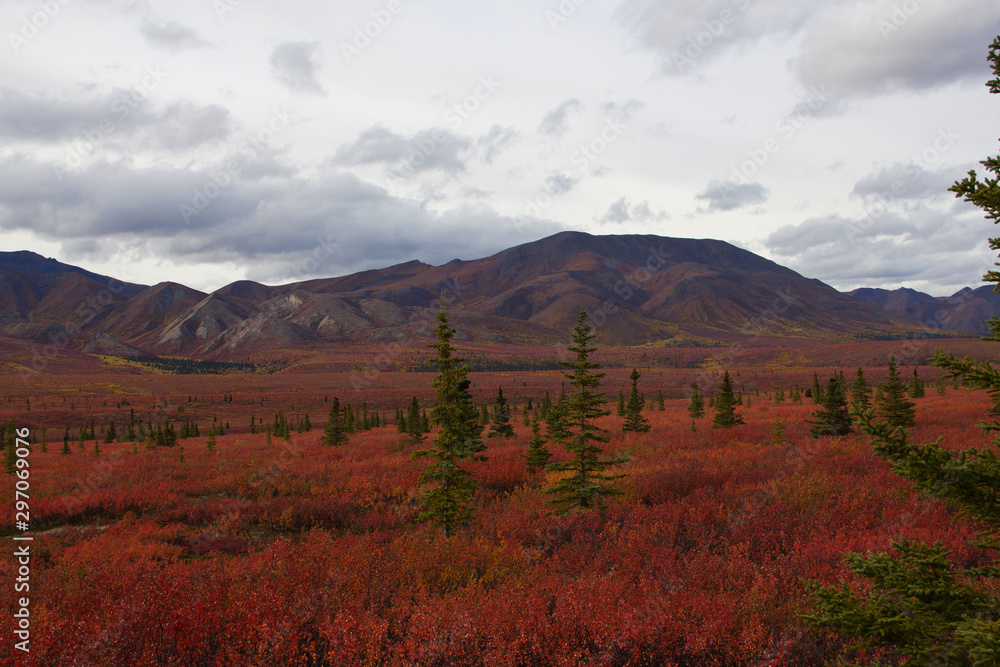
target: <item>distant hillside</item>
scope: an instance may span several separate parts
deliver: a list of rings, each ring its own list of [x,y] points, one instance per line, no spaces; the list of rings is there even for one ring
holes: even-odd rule
[[[991,317],[1000,317],[1000,294],[993,292],[993,285],[985,285],[974,289],[966,287],[949,297],[935,297],[907,288],[888,290],[873,288],[859,288],[848,294],[857,301],[880,309],[892,318],[902,321],[924,325],[931,329],[948,329],[972,333],[978,335],[986,335],[990,332],[987,322]]]
[[[28,252],[0,253],[0,335],[43,342],[65,332],[78,349],[135,349],[148,354],[233,359],[335,345],[381,344],[432,336],[434,307],[444,297],[459,340],[524,345],[563,345],[580,306],[587,308],[601,344],[683,346],[778,337],[841,341],[901,337],[919,330],[915,325],[939,301],[912,291],[857,290],[849,295],[724,241],[639,235],[596,236],[579,232],[564,232],[475,260],[455,260],[438,267],[415,261],[376,270],[273,287],[249,281],[238,281],[209,294],[170,282],[150,287],[126,284]],[[976,290],[947,321],[948,328],[978,327],[996,301]]]

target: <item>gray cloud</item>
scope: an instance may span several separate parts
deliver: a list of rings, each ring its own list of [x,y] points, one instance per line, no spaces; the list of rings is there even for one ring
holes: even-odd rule
[[[492,164],[495,159],[505,150],[513,145],[519,137],[518,133],[514,128],[497,125],[493,125],[487,132],[476,139],[476,148],[485,164]]]
[[[835,216],[808,219],[800,224],[785,226],[770,234],[764,241],[766,248],[786,265],[807,275],[818,275],[841,290],[864,286],[893,288],[903,284],[919,289],[937,285],[945,286],[943,293],[956,290],[965,284],[975,283],[991,262],[991,254],[985,241],[990,231],[990,224],[968,208],[944,210],[917,204],[904,215],[888,210],[873,211],[869,216],[858,218]]]
[[[834,3],[805,30],[802,52],[794,66],[802,81],[809,85],[827,85],[842,94],[879,95],[902,90],[923,90],[950,84],[962,79],[986,80],[988,73],[985,60],[987,46],[1000,31],[1000,5],[973,0],[901,3],[894,0]]]
[[[656,222],[666,220],[671,217],[663,211],[653,211],[648,202],[644,200],[638,204],[632,204],[626,197],[622,197],[610,205],[604,215],[597,220],[605,224],[623,224],[631,222]]]
[[[77,100],[58,99],[45,96],[28,96],[4,87],[0,92],[0,137],[16,141],[55,143],[70,141],[97,142],[112,147],[134,149],[139,147],[185,150],[229,136],[231,120],[228,110],[216,104],[199,105],[187,100],[175,102],[160,110],[152,109],[147,95],[139,88],[129,90],[115,89],[103,95],[93,95]],[[138,138],[138,145],[121,146],[126,138]]]
[[[544,220],[514,221],[482,205],[461,207],[441,213],[428,212],[417,202],[392,196],[382,189],[329,166],[308,177],[302,174],[262,180],[242,179],[242,172],[220,188],[213,176],[219,169],[190,170],[159,167],[137,168],[126,162],[92,164],[56,182],[48,165],[22,154],[0,158],[0,229],[33,231],[44,239],[59,241],[68,252],[67,261],[86,259],[87,253],[108,253],[127,248],[141,248],[151,258],[173,260],[183,264],[234,262],[249,268],[250,279],[276,281],[333,275],[415,259],[441,264],[455,257],[475,258],[561,230],[562,226]],[[322,264],[305,270],[314,251],[320,246],[329,248]],[[179,208],[183,204],[197,210],[185,221]]]
[[[354,142],[341,146],[336,152],[333,159],[335,164],[349,166],[372,164],[383,164],[399,175],[405,176],[415,172],[438,170],[448,173],[464,171],[466,167],[466,157],[473,144],[471,139],[437,128],[422,130],[410,137],[399,135],[380,125],[376,125],[362,132]],[[494,144],[494,155],[503,147]],[[495,141],[502,138],[502,132],[494,136]]]
[[[566,193],[573,189],[580,180],[564,173],[557,173],[549,176],[545,179],[545,190],[552,196],[558,196]]]
[[[646,106],[645,103],[635,99],[630,99],[623,103],[608,102],[601,106],[606,116],[616,119],[624,123],[629,123],[635,114]]]
[[[285,42],[276,46],[272,52],[270,60],[273,72],[278,81],[294,92],[313,94],[324,94],[324,89],[319,79],[319,72],[323,63],[323,52],[319,42],[303,42]]]
[[[643,0],[623,0],[616,13],[617,20],[633,32],[639,45],[658,54],[662,73],[669,75],[683,75],[698,68],[701,64],[715,60],[734,48],[770,36],[789,36],[799,31],[815,12],[828,3],[816,0],[684,0],[656,3]]]
[[[769,191],[759,183],[754,182],[750,183],[740,184],[729,181],[712,180],[704,191],[696,195],[697,199],[709,201],[709,211],[727,211],[755,204],[760,204],[767,201]]]
[[[140,31],[150,45],[158,48],[162,48],[172,52],[209,46],[209,43],[200,38],[195,31],[179,23],[171,21],[159,22],[147,19],[140,27]]]
[[[881,168],[858,181],[851,192],[852,195],[866,199],[878,198],[893,200],[938,198],[954,196],[947,190],[954,182],[966,174],[969,169],[948,169],[937,171],[930,171],[915,163],[897,163]]]
[[[892,0],[679,0],[655,4],[644,0],[623,0],[617,12],[617,20],[633,32],[638,45],[657,54],[663,75],[684,75],[735,50],[769,38],[783,40],[800,38],[800,52],[790,63],[802,83],[808,86],[828,85],[838,96],[879,95],[905,90],[922,90],[946,85],[963,78],[985,79],[989,73],[985,65],[985,47],[1000,30],[1000,6],[978,0],[956,0],[947,3],[916,0],[907,4]]]
[[[582,111],[584,107],[580,101],[574,98],[563,102],[544,117],[538,128],[539,133],[558,138],[568,129],[568,118],[571,113],[577,113]]]

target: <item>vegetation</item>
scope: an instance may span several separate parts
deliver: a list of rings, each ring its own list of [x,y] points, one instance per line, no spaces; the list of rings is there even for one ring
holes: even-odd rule
[[[620,495],[622,491],[607,484],[625,476],[608,474],[607,469],[624,462],[625,458],[601,459],[603,450],[598,444],[609,442],[604,429],[595,423],[598,418],[606,414],[603,395],[596,390],[604,374],[593,372],[599,366],[588,358],[597,349],[590,344],[595,337],[587,323],[587,312],[581,308],[573,334],[573,343],[566,348],[577,356],[574,362],[562,362],[566,368],[572,371],[565,374],[576,391],[569,395],[565,402],[565,412],[561,420],[563,428],[557,440],[571,456],[570,460],[549,464],[549,470],[571,473],[544,490],[553,496],[552,501],[558,513],[565,513],[576,507],[583,510],[600,506],[606,496]]]

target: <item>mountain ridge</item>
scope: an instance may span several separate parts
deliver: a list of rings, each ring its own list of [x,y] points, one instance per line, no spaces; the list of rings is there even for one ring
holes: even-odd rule
[[[99,335],[102,349],[118,345],[152,354],[229,359],[333,345],[382,344],[416,336],[430,337],[425,313],[444,297],[459,338],[489,344],[548,345],[563,342],[580,306],[588,309],[599,343],[617,345],[682,345],[760,336],[836,340],[902,337],[922,330],[929,313],[938,317],[941,333],[972,325],[974,317],[1000,311],[1000,301],[970,287],[947,300],[906,289],[892,291],[864,288],[846,293],[725,241],[640,235],[593,235],[582,232],[564,232],[515,246],[476,260],[456,260],[437,266],[415,260],[343,276],[313,279],[274,286],[241,279],[208,294],[171,281],[148,286],[126,283],[26,251],[0,253],[0,336],[36,340],[52,333],[52,325],[84,337],[77,343],[81,349]]]

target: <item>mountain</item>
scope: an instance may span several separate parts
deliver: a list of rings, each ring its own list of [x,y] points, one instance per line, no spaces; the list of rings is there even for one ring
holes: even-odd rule
[[[240,280],[208,294],[171,282],[148,286],[126,284],[28,252],[0,253],[0,335],[43,342],[66,332],[79,349],[135,349],[151,354],[237,359],[334,345],[393,342],[432,336],[434,308],[444,298],[459,340],[524,345],[564,345],[580,307],[586,307],[602,344],[676,346],[750,342],[762,337],[789,337],[822,340],[849,340],[896,337],[921,330],[915,324],[937,301],[923,294],[857,290],[849,295],[724,241],[639,235],[596,236],[580,232],[564,232],[475,260],[454,260],[438,267],[415,261],[339,277],[309,280],[274,287]],[[962,299],[962,316],[949,317],[948,328],[959,328],[993,302],[971,289],[977,296]]]
[[[967,287],[948,297],[936,297],[907,288],[888,290],[873,288],[862,288],[851,291],[847,294],[860,303],[879,308],[889,316],[900,321],[918,324],[933,330],[941,329],[962,331],[980,335],[989,335],[988,320],[992,317],[1000,317],[1000,296],[989,284],[974,289]]]

